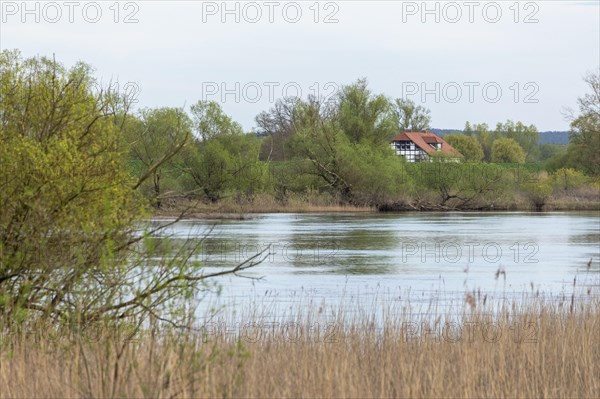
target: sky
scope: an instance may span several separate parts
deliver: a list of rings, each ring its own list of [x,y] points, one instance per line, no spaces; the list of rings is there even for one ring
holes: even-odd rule
[[[137,107],[188,107],[200,100],[214,100],[248,131],[255,127],[254,117],[283,96],[333,96],[342,85],[366,78],[372,91],[392,98],[407,98],[431,110],[432,128],[461,129],[466,122],[494,124],[509,119],[535,125],[540,131],[569,129],[564,109],[576,107],[576,99],[588,91],[582,77],[588,72],[597,71],[600,65],[600,1],[227,1],[1,1],[0,5],[0,49],[19,49],[24,57],[53,56],[68,67],[81,60],[93,66],[98,80],[135,97]]]

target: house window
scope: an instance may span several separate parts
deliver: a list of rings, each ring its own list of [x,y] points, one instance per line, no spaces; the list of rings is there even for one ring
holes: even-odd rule
[[[396,148],[400,150],[410,150],[411,148],[411,142],[407,141],[396,142]]]

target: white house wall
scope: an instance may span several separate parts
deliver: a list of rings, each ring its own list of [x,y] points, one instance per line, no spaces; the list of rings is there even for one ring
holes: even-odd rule
[[[428,154],[415,145],[414,142],[393,142],[391,145],[394,150],[395,150],[396,154],[405,157],[407,162],[414,162],[426,159],[428,158]]]

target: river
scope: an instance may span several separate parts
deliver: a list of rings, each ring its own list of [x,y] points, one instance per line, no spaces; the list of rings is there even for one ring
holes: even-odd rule
[[[508,293],[540,292],[555,295],[571,291],[576,278],[578,287],[596,282],[600,269],[600,214],[596,212],[486,212],[418,213],[393,214],[375,213],[283,214],[257,214],[246,220],[225,220],[214,222],[203,220],[184,220],[170,227],[165,233],[177,239],[198,239],[214,228],[204,242],[198,257],[208,272],[230,267],[263,250],[265,258],[262,263],[240,274],[245,277],[228,276],[217,280],[223,289],[219,297],[210,296],[210,303],[226,303],[233,306],[255,302],[283,304],[321,301],[335,305],[403,297],[418,301],[464,299],[465,292]]]

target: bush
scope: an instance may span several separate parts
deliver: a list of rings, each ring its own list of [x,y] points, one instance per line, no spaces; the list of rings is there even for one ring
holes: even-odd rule
[[[521,147],[514,139],[508,138],[501,138],[494,141],[492,145],[491,161],[495,163],[525,163],[525,153]]]
[[[0,315],[3,324],[52,320],[61,323],[77,322],[80,326],[102,321],[141,324],[149,315],[178,324],[188,316],[190,298],[205,287],[206,276],[197,263],[189,261],[202,244],[203,236],[174,247],[167,241],[157,246],[152,236],[161,229],[147,226],[147,233],[141,233],[139,224],[146,215],[146,202],[134,187],[139,187],[143,180],[133,180],[128,173],[125,152],[120,149],[124,140],[121,128],[128,106],[127,100],[109,92],[96,93],[91,89],[93,81],[88,65],[79,64],[68,70],[56,62],[43,58],[21,60],[19,53],[5,51],[0,54],[0,92],[4,93],[0,104],[1,129],[0,164]],[[237,272],[256,263],[251,261],[237,267]]]
[[[516,181],[519,192],[524,195],[527,200],[536,211],[541,211],[552,194],[552,180],[545,171],[539,172],[535,172],[524,170],[520,170],[518,180]]]
[[[553,185],[556,189],[561,190],[567,191],[583,187],[587,183],[589,179],[580,171],[570,168],[561,168],[552,174],[552,181]]]

